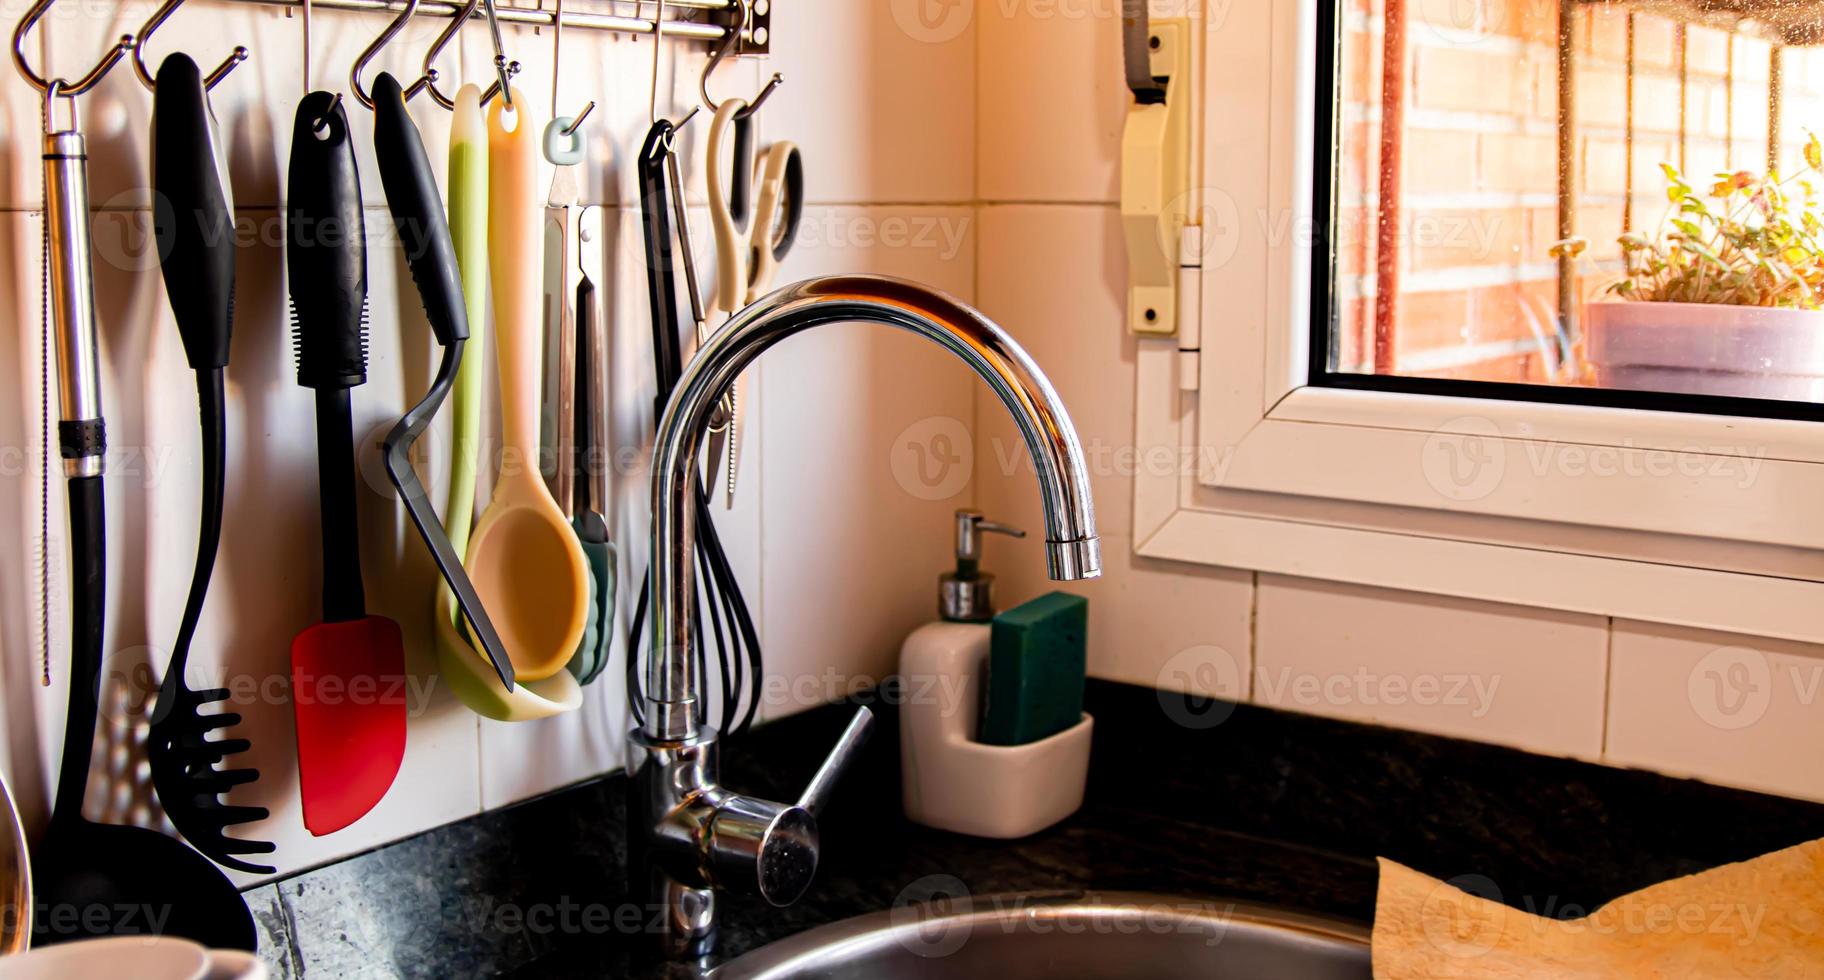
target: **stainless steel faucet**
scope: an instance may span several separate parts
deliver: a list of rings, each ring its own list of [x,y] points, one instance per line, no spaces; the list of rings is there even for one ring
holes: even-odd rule
[[[703,687],[691,650],[695,484],[702,436],[716,404],[738,375],[767,348],[788,337],[820,325],[849,322],[885,323],[921,335],[957,355],[983,378],[1014,417],[1034,460],[1044,507],[1048,572],[1057,581],[1098,577],[1100,557],[1087,468],[1076,431],[1061,400],[1034,362],[1006,333],[971,308],[937,291],[910,282],[872,276],[839,276],[806,281],[771,294],[734,316],[691,360],[658,425],[653,458],[651,584],[653,615],[644,725],[629,736],[630,797],[628,810],[630,894],[659,915],[663,952],[674,958],[699,958],[714,948],[717,890],[758,895],[778,907],[794,903],[809,885],[818,862],[817,812],[867,737],[873,716],[862,707],[797,804],[783,804],[736,794],[718,784],[717,733],[695,719]]]

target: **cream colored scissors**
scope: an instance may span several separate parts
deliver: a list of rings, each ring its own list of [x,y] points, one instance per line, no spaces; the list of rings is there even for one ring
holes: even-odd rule
[[[753,115],[745,101],[731,98],[718,106],[708,137],[708,200],[717,253],[716,285],[708,316],[725,320],[769,291],[781,262],[794,244],[803,218],[804,182],[801,154],[795,144],[783,141],[771,145],[752,164]],[[737,483],[740,438],[738,390],[734,387],[712,421],[709,460],[717,461],[726,453],[726,504],[731,507]],[[733,131],[732,163],[726,171],[722,168],[723,145]],[[757,189],[750,221],[749,195]],[[725,174],[733,177],[732,186],[725,185]]]

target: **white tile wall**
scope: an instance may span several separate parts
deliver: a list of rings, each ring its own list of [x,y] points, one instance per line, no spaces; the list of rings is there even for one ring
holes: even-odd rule
[[[1076,202],[1117,203],[1120,142],[1130,96],[1123,81],[1120,3],[981,3],[975,5],[980,22],[979,138],[981,142],[980,189],[983,199],[996,202]]]
[[[811,201],[818,203],[967,203],[975,198],[976,27],[970,13],[973,3],[928,4],[923,0],[790,0],[774,4],[773,68],[786,74],[786,85],[775,94],[767,124],[769,137],[794,139],[806,153]],[[937,10],[935,23],[924,19]]]
[[[1542,753],[1595,759],[1600,757],[1608,621],[1603,618],[1265,575],[1260,576],[1253,688],[1254,701],[1287,709],[1506,744]]]
[[[1824,759],[1809,749],[1824,738],[1824,647],[1659,625],[1623,621],[1615,623],[1606,758],[1613,763],[1654,769],[1745,788],[1824,800]]]

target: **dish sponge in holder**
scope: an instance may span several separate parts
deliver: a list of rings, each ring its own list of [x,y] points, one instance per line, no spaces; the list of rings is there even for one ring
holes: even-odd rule
[[[900,712],[903,802],[908,820],[939,829],[987,838],[1008,839],[1027,836],[1055,824],[1077,810],[1083,803],[1094,719],[1085,712],[1077,724],[1039,740],[1019,745],[990,745],[976,741],[984,680],[991,647],[991,629],[979,623],[933,622],[912,633],[902,647],[900,669],[904,703]]]

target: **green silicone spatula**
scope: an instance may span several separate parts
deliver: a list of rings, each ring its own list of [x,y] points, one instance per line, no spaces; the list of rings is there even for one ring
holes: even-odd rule
[[[485,364],[481,354],[486,321],[488,280],[488,140],[480,105],[480,88],[465,84],[456,96],[450,143],[449,218],[471,330],[471,345],[458,371],[452,397],[452,476],[443,526],[456,552],[466,552],[472,527],[481,436]],[[433,624],[441,676],[465,705],[482,716],[501,721],[534,720],[577,709],[582,693],[571,673],[561,671],[542,681],[522,681],[508,692],[484,657],[468,643],[454,597],[447,585],[439,585]]]

